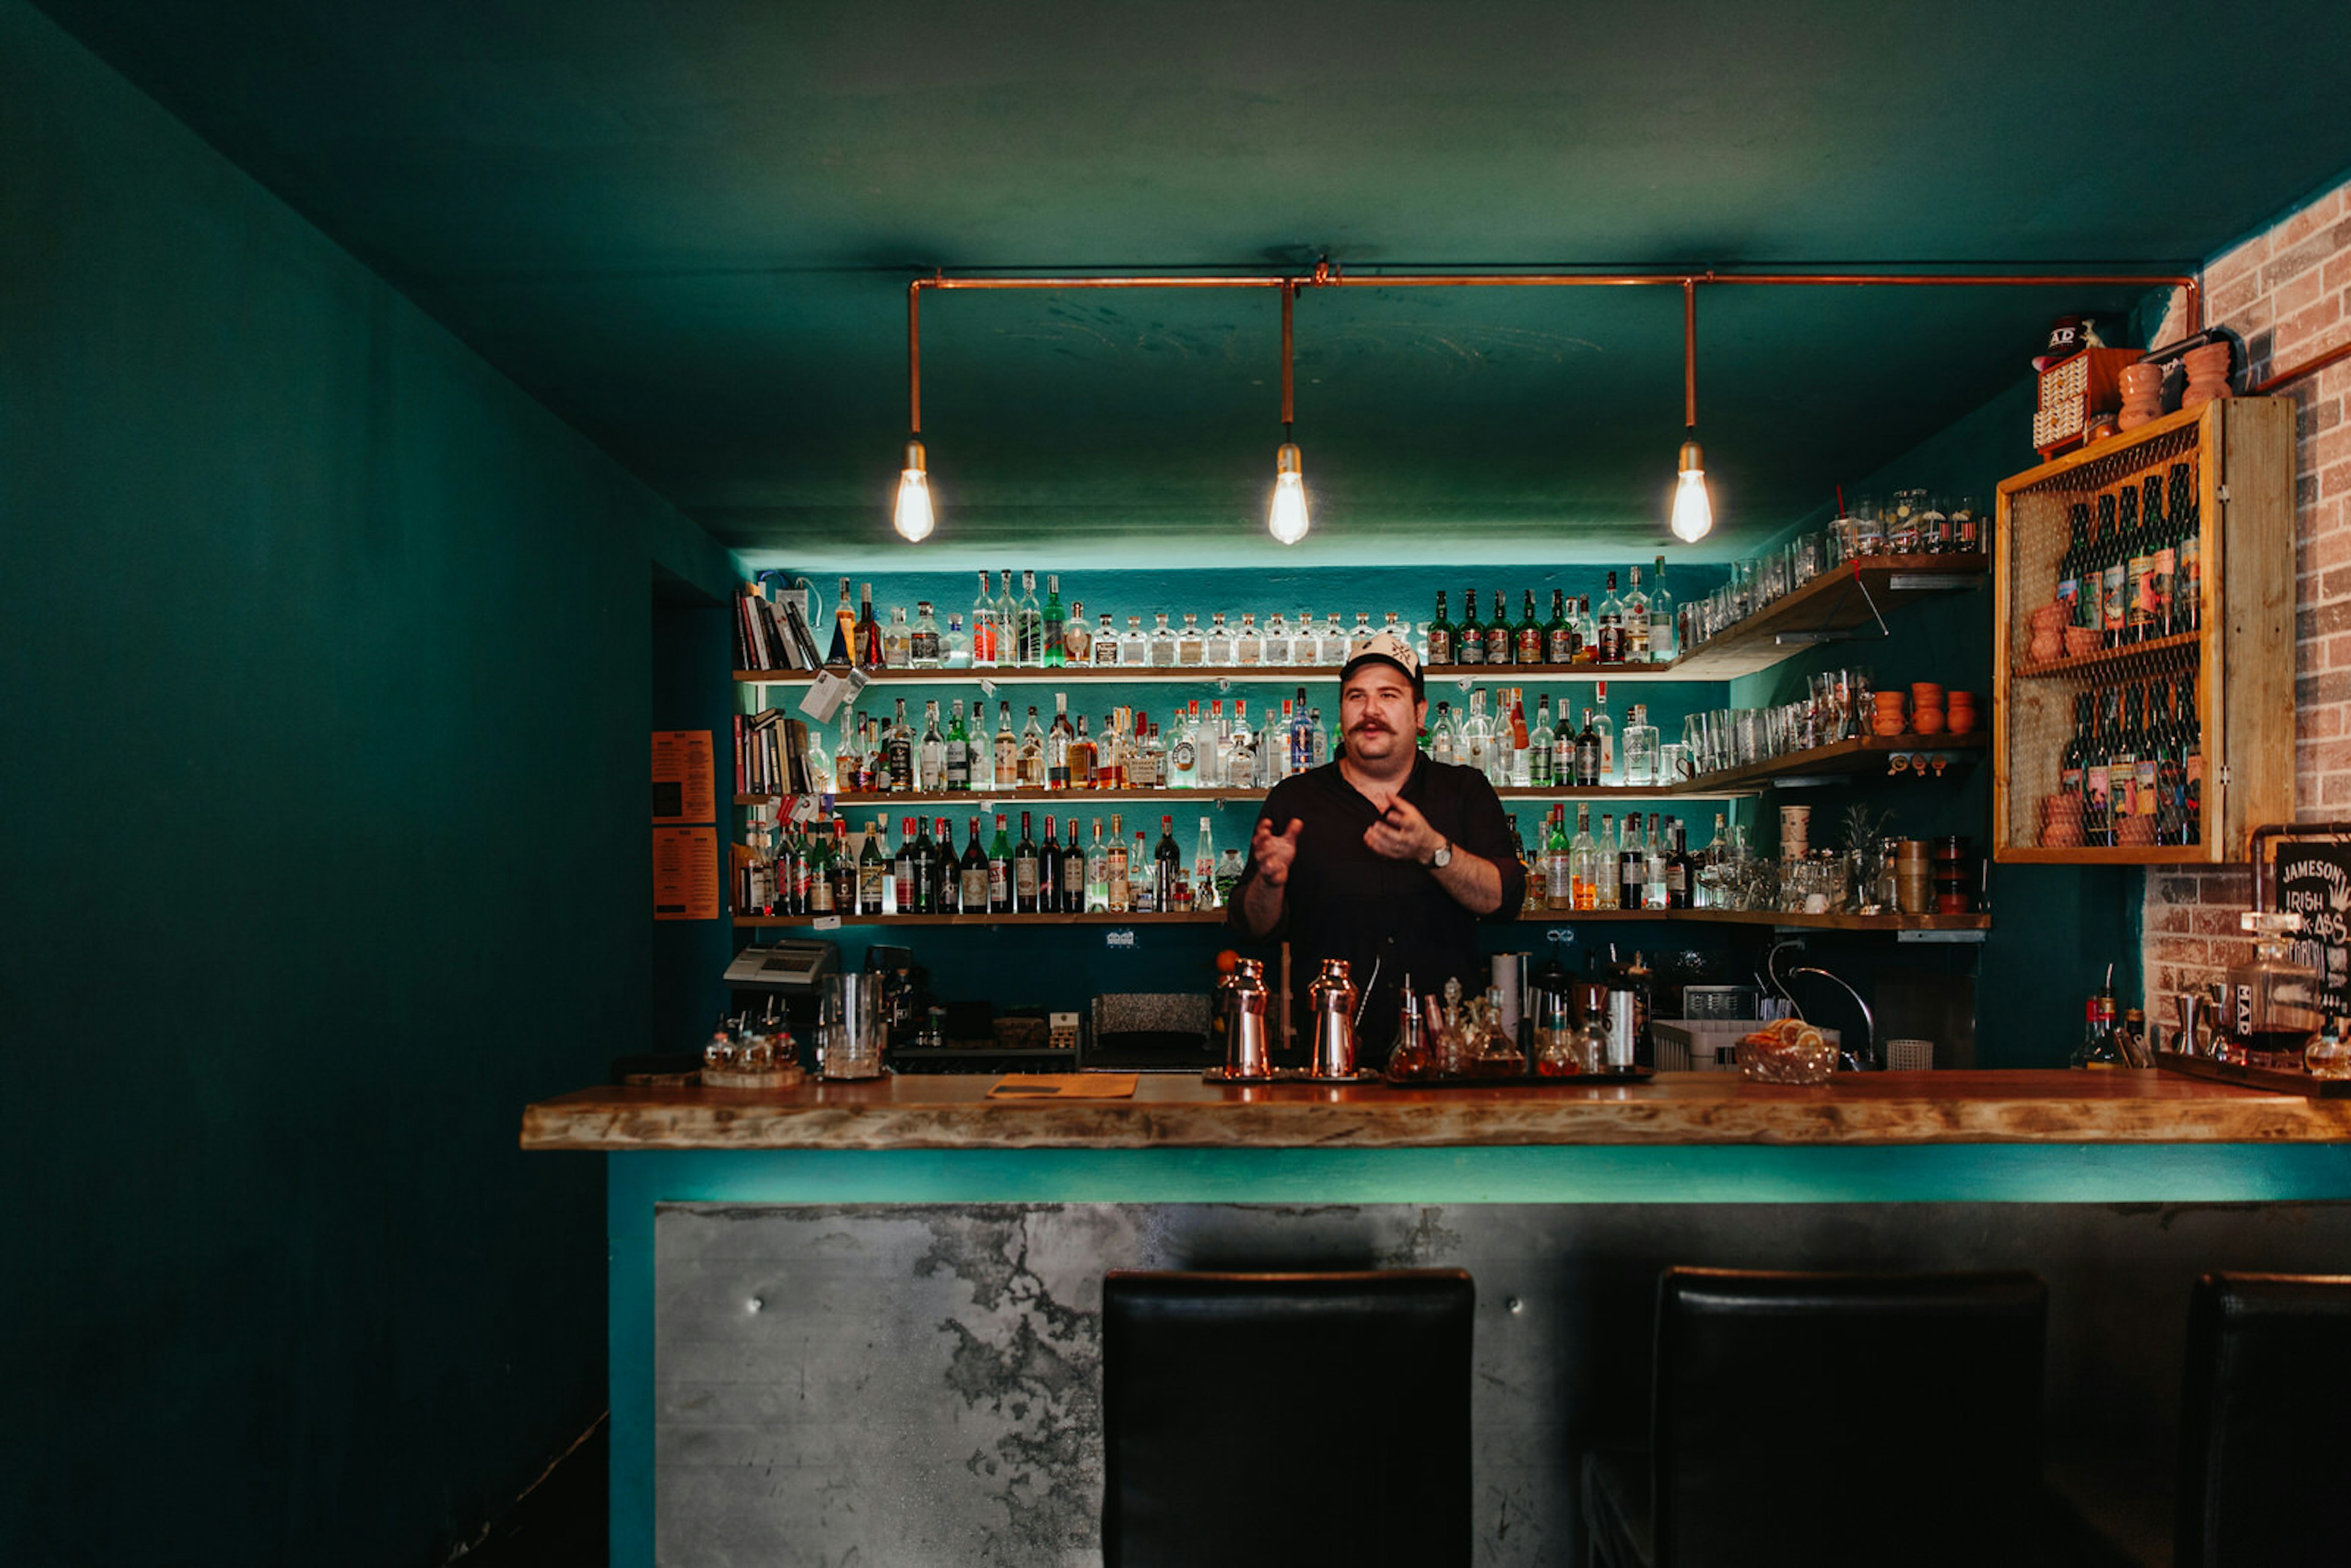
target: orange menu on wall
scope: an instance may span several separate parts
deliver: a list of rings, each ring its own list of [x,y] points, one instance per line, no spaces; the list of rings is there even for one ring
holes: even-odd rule
[[[720,916],[716,830],[713,827],[656,828],[653,829],[653,913],[655,920],[708,920]]]
[[[657,822],[711,822],[715,821],[714,750],[711,732],[705,730],[652,732],[652,820]]]

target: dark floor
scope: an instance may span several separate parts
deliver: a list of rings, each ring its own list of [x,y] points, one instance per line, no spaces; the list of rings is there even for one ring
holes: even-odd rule
[[[608,1560],[609,1421],[600,1421],[590,1436],[555,1464],[546,1476],[495,1523],[484,1540],[447,1561],[462,1568],[602,1568]]]

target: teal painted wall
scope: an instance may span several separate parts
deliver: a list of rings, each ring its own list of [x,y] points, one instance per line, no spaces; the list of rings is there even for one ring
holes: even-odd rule
[[[726,558],[704,536],[19,0],[0,7],[0,578],[9,744],[0,749],[0,863],[11,898],[0,962],[14,1082],[0,1190],[11,1281],[0,1296],[9,1461],[0,1469],[0,1561],[413,1563],[439,1558],[524,1486],[603,1406],[601,1172],[594,1162],[519,1155],[516,1118],[525,1102],[587,1083],[648,1031],[648,857],[644,813],[653,565],[724,593]]]

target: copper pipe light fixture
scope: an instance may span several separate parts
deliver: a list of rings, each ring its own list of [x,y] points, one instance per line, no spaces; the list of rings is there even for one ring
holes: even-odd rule
[[[1671,511],[1670,527],[1676,537],[1687,543],[1694,543],[1709,533],[1712,524],[1710,500],[1706,487],[1701,448],[1695,435],[1695,280],[1683,280],[1685,302],[1685,395],[1686,439],[1681,445],[1677,464],[1678,474]]]
[[[1299,543],[1309,531],[1309,510],[1303,485],[1300,448],[1290,438],[1293,417],[1292,343],[1292,313],[1295,286],[1286,281],[1281,287],[1281,342],[1282,346],[1281,418],[1284,439],[1277,452],[1277,477],[1268,514],[1268,529],[1274,538],[1286,546]]]
[[[920,438],[918,293],[911,287],[908,292],[908,328],[910,429],[893,517],[894,530],[910,543],[918,543],[929,536],[935,528],[933,500],[927,482],[925,450]]]

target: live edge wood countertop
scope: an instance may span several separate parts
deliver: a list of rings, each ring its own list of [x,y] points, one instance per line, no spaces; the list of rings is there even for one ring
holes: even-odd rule
[[[1192,1076],[1144,1075],[1131,1100],[989,1100],[990,1075],[898,1076],[863,1083],[809,1082],[788,1092],[612,1087],[585,1090],[528,1107],[520,1141],[526,1150],[616,1152],[648,1150],[1238,1147],[1419,1147],[1572,1145],[1901,1145],[1989,1143],[2130,1144],[2351,1142],[2351,1101],[2324,1102],[2147,1071],[1949,1071],[1841,1075],[1821,1088],[1750,1084],[1733,1073],[1662,1073],[1644,1085],[1589,1086],[1574,1083],[1451,1089],[1301,1085],[1217,1087]]]

